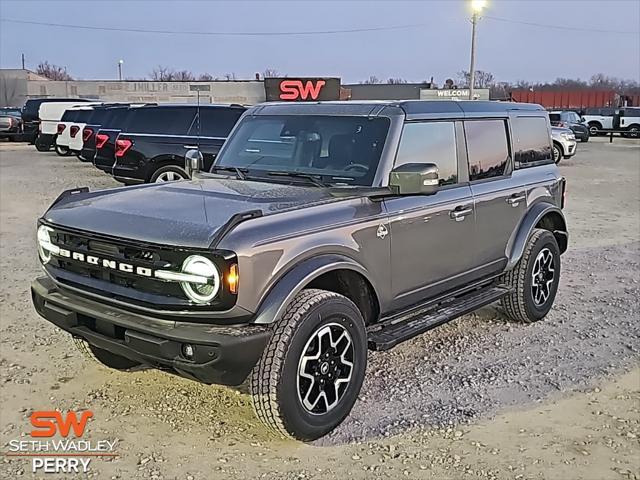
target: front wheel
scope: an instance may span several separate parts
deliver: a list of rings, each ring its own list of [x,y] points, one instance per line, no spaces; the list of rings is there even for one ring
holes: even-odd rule
[[[553,145],[553,157],[554,161],[557,165],[561,160],[563,156],[562,150],[560,146],[555,143]]]
[[[303,441],[309,441],[319,438],[336,428],[350,412],[360,391],[365,373],[367,358],[367,339],[364,319],[355,304],[345,297],[336,293],[317,289],[307,289],[297,294],[287,308],[283,316],[274,326],[273,334],[260,360],[252,372],[250,382],[254,409],[259,419],[276,433]]]
[[[155,171],[150,180],[151,183],[158,183],[183,180],[189,179],[189,176],[185,170],[177,166],[172,165],[168,166],[162,167]]]
[[[535,229],[528,241],[522,256],[514,268],[502,276],[500,281],[510,287],[511,293],[504,297],[501,302],[507,316],[513,320],[528,323],[540,320],[546,316],[553,304],[558,288],[560,276],[560,252],[555,237],[550,231],[542,229]]]
[[[628,137],[633,138],[638,138],[640,135],[640,127],[634,125],[628,128],[628,134],[627,132]]]

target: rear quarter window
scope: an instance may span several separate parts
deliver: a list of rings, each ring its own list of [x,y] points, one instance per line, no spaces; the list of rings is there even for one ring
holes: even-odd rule
[[[226,138],[244,111],[244,110],[237,108],[232,109],[228,108],[200,108],[200,135],[205,136]],[[196,123],[190,131],[190,135],[198,135]]]
[[[194,122],[196,110],[195,107],[146,107],[133,109],[126,129],[128,133],[179,135],[187,135]]]
[[[553,162],[551,148],[550,134],[546,119],[542,117],[516,117],[511,121],[512,127],[514,155],[516,168],[520,168]]]
[[[63,115],[61,119],[61,122],[75,122],[77,118],[78,112],[78,110],[66,110]]]

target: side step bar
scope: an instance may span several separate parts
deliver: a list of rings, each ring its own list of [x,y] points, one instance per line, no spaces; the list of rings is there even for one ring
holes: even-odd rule
[[[404,316],[394,316],[375,325],[368,331],[368,344],[370,349],[378,351],[388,350],[401,343],[460,316],[467,314],[498,300],[510,292],[508,288],[502,285],[493,285],[475,290],[453,298],[446,299],[436,305],[431,305],[423,309],[415,310]]]

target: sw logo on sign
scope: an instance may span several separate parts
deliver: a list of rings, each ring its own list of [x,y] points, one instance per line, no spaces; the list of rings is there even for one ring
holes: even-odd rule
[[[305,100],[309,98],[313,100],[317,100],[323,87],[326,83],[325,80],[319,80],[315,82],[309,80],[304,83],[300,80],[283,80],[280,84],[280,93],[279,98],[282,100],[296,100],[300,99]]]
[[[67,413],[66,418],[63,419],[62,413],[58,411],[36,411],[31,414],[30,418],[31,424],[36,428],[29,433],[33,437],[53,437],[57,430],[62,437],[67,437],[72,429],[76,437],[82,437],[88,420],[94,415],[91,411],[83,411],[78,419],[75,412],[71,411]]]

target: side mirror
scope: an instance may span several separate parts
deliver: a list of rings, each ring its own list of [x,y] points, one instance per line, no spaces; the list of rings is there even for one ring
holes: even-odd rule
[[[191,149],[186,152],[185,157],[185,169],[190,178],[193,178],[194,174],[201,170],[203,163],[203,156],[200,151],[195,149]]]
[[[585,123],[586,121],[587,120],[583,117],[580,117],[580,121],[581,123]]]
[[[389,186],[401,195],[428,195],[436,193],[439,187],[439,174],[438,167],[432,163],[409,163],[396,167],[391,171],[389,181]]]

